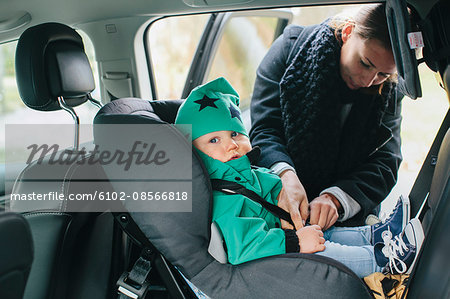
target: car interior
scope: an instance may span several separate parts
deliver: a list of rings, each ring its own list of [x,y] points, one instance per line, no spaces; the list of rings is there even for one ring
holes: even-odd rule
[[[189,142],[173,125],[178,109],[193,88],[219,76],[238,78],[237,88],[244,99],[241,106],[246,125],[250,127],[249,104],[255,69],[269,46],[294,19],[293,9],[313,8],[318,14],[326,5],[334,15],[336,5],[355,6],[376,3],[380,1],[227,0],[105,1],[35,1],[3,1],[0,21],[1,69],[0,99],[3,127],[0,205],[0,298],[295,298],[299,297],[340,298],[372,298],[372,294],[362,280],[343,264],[326,257],[308,254],[288,254],[269,257],[238,265],[218,262],[208,251],[211,235],[212,188],[205,167]],[[408,282],[406,298],[446,298],[450,294],[447,252],[450,246],[446,233],[450,227],[450,118],[449,113],[450,81],[450,3],[445,0],[386,0],[386,11],[398,76],[399,88],[409,102],[425,102],[425,89],[429,87],[443,95],[438,105],[433,98],[428,105],[438,107],[438,117],[425,108],[419,112],[436,123],[426,137],[431,142],[425,145],[407,192],[411,203],[411,214],[421,219],[426,238]],[[14,200],[16,193],[27,198],[37,195],[101,194],[106,197],[163,193],[166,189],[182,195],[188,185],[190,196],[189,206],[175,212],[169,204],[155,211],[146,201],[106,199],[102,202]],[[118,167],[102,162],[98,148],[125,153],[132,139],[147,145],[164,144],[172,161],[160,167],[139,163]],[[42,150],[43,155],[26,160],[30,145],[40,142],[38,137],[55,146]],[[243,67],[225,66],[227,54],[246,59]],[[420,49],[413,49],[411,40],[419,32],[422,39]],[[422,68],[426,68],[438,80],[429,81],[423,77]],[[233,39],[244,40],[245,48],[234,48]],[[409,165],[407,150],[402,148],[405,165]],[[43,120],[39,123],[29,117],[32,112]],[[183,76],[173,73],[174,69],[183,69]],[[253,38],[252,31],[262,36],[261,40]],[[14,85],[15,92],[9,92],[9,85]],[[189,167],[180,166],[187,160]],[[428,127],[426,122],[417,125]]]

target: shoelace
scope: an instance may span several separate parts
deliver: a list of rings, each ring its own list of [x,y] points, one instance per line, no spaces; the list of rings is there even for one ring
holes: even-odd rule
[[[381,235],[383,241],[386,247],[386,243],[387,245],[388,243],[392,238],[392,234],[390,230],[390,228],[388,225],[387,230],[383,231]]]
[[[401,274],[407,271],[407,266],[398,255],[399,253],[402,257],[404,254],[404,250],[407,251],[409,250],[402,238],[397,235],[392,239],[383,239],[385,245],[382,250],[382,252],[385,256],[385,257],[389,259],[389,267],[392,271],[393,267],[397,272],[397,273]],[[397,265],[400,265],[402,269],[400,270]]]

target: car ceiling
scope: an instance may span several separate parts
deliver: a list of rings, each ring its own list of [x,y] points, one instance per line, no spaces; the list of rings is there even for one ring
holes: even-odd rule
[[[0,42],[16,39],[28,27],[47,22],[58,22],[73,26],[101,20],[106,20],[145,15],[152,16],[185,14],[226,10],[236,10],[252,8],[262,8],[288,6],[347,4],[362,3],[359,1],[337,0],[333,1],[327,0],[268,0],[0,0]],[[415,5],[426,11],[436,1],[422,0],[411,0]],[[378,2],[376,1],[363,1],[367,2]]]

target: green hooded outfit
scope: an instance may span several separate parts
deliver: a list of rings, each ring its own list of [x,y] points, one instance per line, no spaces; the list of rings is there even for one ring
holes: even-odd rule
[[[260,258],[290,252],[299,252],[298,239],[294,230],[284,230],[280,228],[280,219],[269,212],[258,203],[240,194],[229,195],[218,191],[213,191],[213,198],[212,221],[216,223],[223,236],[227,248],[228,262],[232,264],[238,264]],[[191,134],[192,140],[211,132],[226,130],[234,131],[248,136],[242,121],[239,108],[239,95],[224,78],[219,78],[194,89],[179,109],[175,124],[192,124],[191,132],[183,126],[178,128],[187,135]],[[200,151],[198,152],[204,163],[211,179],[220,179],[235,182],[256,193],[270,203],[277,205],[277,198],[282,186],[280,178],[269,170],[264,168],[252,168],[250,157],[255,155],[251,153],[259,153],[259,149],[254,149],[246,155],[224,163],[212,158]]]

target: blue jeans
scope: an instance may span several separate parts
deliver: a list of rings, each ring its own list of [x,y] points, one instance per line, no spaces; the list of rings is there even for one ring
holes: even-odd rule
[[[315,253],[317,254],[332,258],[344,264],[353,271],[361,278],[369,275],[375,272],[381,272],[382,268],[376,264],[373,245],[371,243],[371,226],[361,226],[359,227],[333,227],[324,232],[325,244],[326,249],[324,251]]]

